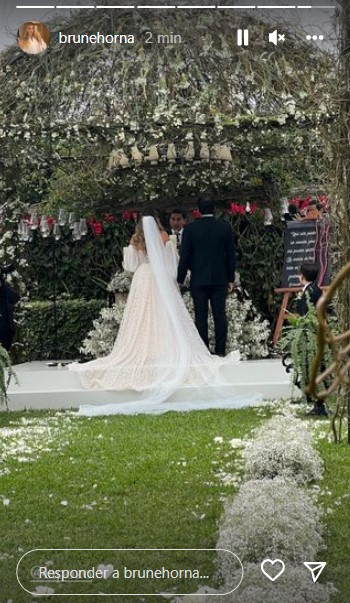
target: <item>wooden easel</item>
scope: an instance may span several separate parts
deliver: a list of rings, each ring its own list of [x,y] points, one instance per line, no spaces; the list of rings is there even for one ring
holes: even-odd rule
[[[279,294],[283,293],[283,297],[281,306],[275,328],[273,339],[273,345],[276,346],[279,339],[280,334],[283,324],[283,323],[286,318],[288,314],[286,311],[287,307],[290,297],[291,293],[298,293],[304,289],[300,287],[298,288],[278,288],[274,290],[275,294]]]
[[[283,324],[284,320],[287,318],[288,314],[286,311],[289,300],[292,293],[298,293],[302,291],[304,287],[300,287],[296,288],[278,288],[274,290],[275,294],[279,294],[283,293],[283,297],[281,306],[275,328],[273,339],[273,345],[276,346],[279,339],[280,334]],[[329,287],[322,286],[321,289],[325,290]]]

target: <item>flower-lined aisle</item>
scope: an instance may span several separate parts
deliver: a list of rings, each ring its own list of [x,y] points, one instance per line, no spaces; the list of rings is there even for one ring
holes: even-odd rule
[[[170,413],[157,417],[144,416],[91,419],[77,418],[70,413],[13,413],[0,415],[0,510],[2,530],[5,535],[0,548],[0,579],[4,602],[29,603],[13,578],[19,558],[34,546],[47,547],[133,547],[195,548],[199,545],[213,550],[217,543],[216,529],[220,524],[220,540],[237,549],[244,563],[245,579],[233,597],[214,598],[220,603],[349,603],[348,563],[350,546],[346,533],[346,519],[350,513],[348,478],[350,462],[346,444],[334,446],[329,435],[328,421],[317,421],[307,424],[285,413],[296,407],[277,402],[254,409],[184,413]],[[278,529],[276,541],[286,564],[285,574],[275,584],[263,579],[260,568],[266,544],[271,541],[264,523],[273,528],[274,522]],[[315,585],[302,562],[316,556],[316,560],[328,561],[319,582]],[[305,541],[310,557],[299,562]],[[198,603],[199,597],[188,598],[183,603]],[[333,588],[326,581],[331,579],[339,591],[333,594]],[[239,525],[239,531],[232,529],[232,517]],[[223,502],[227,510],[219,525]],[[312,439],[325,462],[323,466]],[[273,557],[275,550],[272,545],[268,554]],[[327,550],[320,548],[326,542]]]
[[[316,561],[324,557],[325,544],[324,539],[323,512],[320,506],[320,488],[317,482],[323,479],[324,464],[314,445],[313,436],[307,423],[297,418],[283,405],[277,405],[278,414],[253,432],[253,438],[241,442],[243,467],[241,487],[236,495],[226,502],[224,514],[220,524],[217,548],[218,570],[217,576],[222,582],[224,592],[228,592],[232,583],[232,569],[220,549],[232,550],[241,559],[244,569],[243,582],[233,594],[215,597],[219,603],[288,603],[329,603],[336,591],[333,584],[321,581],[314,584],[307,568],[303,565],[304,561]],[[281,559],[285,564],[285,572],[274,582],[266,578],[261,571],[261,564],[264,559]],[[174,599],[174,603],[194,603],[201,592],[204,603],[210,603],[212,595],[219,592],[202,586],[196,594]],[[317,424],[314,436],[325,438],[324,427]],[[235,469],[240,473],[242,469],[238,464]],[[225,480],[230,481],[226,474]]]

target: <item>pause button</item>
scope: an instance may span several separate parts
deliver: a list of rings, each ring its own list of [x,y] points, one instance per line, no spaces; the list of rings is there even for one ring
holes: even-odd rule
[[[239,29],[237,31],[237,45],[240,46],[248,46],[249,42],[249,33],[248,29],[243,29],[245,30]]]

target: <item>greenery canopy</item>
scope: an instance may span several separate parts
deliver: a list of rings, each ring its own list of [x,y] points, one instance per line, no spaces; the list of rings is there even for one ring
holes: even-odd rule
[[[45,54],[26,56],[14,46],[0,56],[0,83],[2,92],[0,102],[0,200],[14,199],[26,203],[43,202],[53,209],[63,205],[95,212],[116,211],[122,206],[137,207],[143,202],[152,200],[164,206],[177,200],[189,201],[204,193],[223,199],[261,186],[271,196],[270,183],[279,184],[283,189],[305,183],[321,186],[325,156],[319,127],[329,120],[332,77],[332,59],[289,32],[284,43],[276,47],[267,43],[271,25],[246,16],[235,16],[225,11],[205,12],[167,11],[166,16],[159,11],[143,13],[132,11],[105,11],[75,11],[69,19],[50,22],[52,42]],[[57,31],[67,34],[115,33],[135,35],[135,44],[57,44]],[[249,48],[237,47],[236,30],[240,27],[249,28],[251,43]],[[182,43],[167,44],[157,43],[157,34],[181,34]],[[147,44],[148,32],[153,32],[153,44]]]

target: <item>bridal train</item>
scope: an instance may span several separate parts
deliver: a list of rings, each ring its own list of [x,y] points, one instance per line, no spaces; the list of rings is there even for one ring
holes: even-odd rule
[[[132,244],[124,250],[124,268],[134,274],[121,325],[112,351],[108,356],[82,364],[72,364],[69,369],[77,372],[84,387],[95,390],[126,391],[131,394],[127,402],[99,406],[92,405],[80,407],[79,414],[89,416],[115,414],[131,414],[136,412],[161,413],[172,409],[185,410],[212,408],[234,408],[261,403],[261,396],[258,392],[242,396],[235,393],[234,386],[228,382],[223,373],[223,366],[227,370],[239,362],[239,352],[233,352],[224,358],[211,355],[203,342],[189,314],[176,284],[177,254],[172,242],[166,240],[153,217],[147,216],[142,219],[146,249],[141,249]],[[174,405],[169,399],[179,388],[183,388],[182,393],[188,391],[188,399]]]

